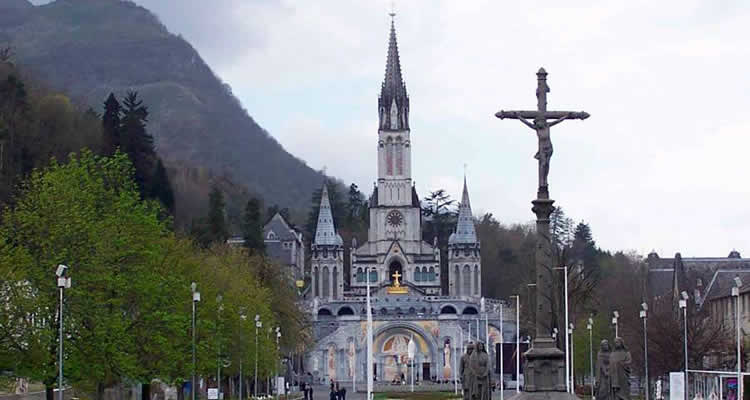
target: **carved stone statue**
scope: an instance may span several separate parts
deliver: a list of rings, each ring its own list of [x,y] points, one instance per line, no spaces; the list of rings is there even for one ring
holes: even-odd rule
[[[482,342],[477,342],[477,347],[475,352],[471,355],[469,363],[472,371],[474,381],[472,385],[471,398],[473,400],[491,400],[490,366],[489,357]]]
[[[601,341],[600,349],[597,355],[597,370],[596,375],[595,396],[597,400],[611,400],[610,371],[610,348],[609,343],[606,339]]]
[[[349,374],[350,378],[355,376],[355,367],[356,359],[355,361],[356,352],[354,340],[353,340],[349,342],[348,356],[349,362]]]
[[[615,341],[614,351],[611,353],[609,363],[610,379],[612,390],[613,400],[630,400],[630,385],[629,381],[631,370],[632,357],[630,353],[625,346],[623,339],[618,337]]]
[[[452,372],[451,363],[451,354],[450,343],[446,342],[443,349],[444,357],[444,362],[443,375],[444,379],[451,379]]]
[[[469,343],[466,348],[466,353],[462,356],[460,360],[459,373],[461,378],[463,390],[463,400],[471,400],[471,391],[473,383],[473,372],[469,365],[471,356],[474,350],[474,343]]]

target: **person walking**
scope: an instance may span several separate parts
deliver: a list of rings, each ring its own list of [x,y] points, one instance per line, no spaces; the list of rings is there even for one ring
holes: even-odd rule
[[[304,400],[309,400],[308,395],[306,384],[303,380],[301,383],[300,381],[300,389],[303,394],[304,398]]]

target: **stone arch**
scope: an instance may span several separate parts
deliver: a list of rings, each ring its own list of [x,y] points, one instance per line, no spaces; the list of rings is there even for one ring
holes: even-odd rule
[[[457,314],[457,310],[456,310],[455,306],[449,304],[441,307],[440,312],[440,314]]]
[[[353,309],[351,307],[347,306],[343,306],[338,310],[337,314],[338,316],[349,315],[353,315],[355,314]]]
[[[462,313],[462,314],[467,315],[474,315],[478,314],[478,310],[473,306],[468,306],[466,307],[465,307]]]
[[[320,308],[318,311],[318,316],[332,316],[332,312],[329,309],[325,308]]]
[[[390,323],[375,329],[373,333],[374,340],[373,345],[376,352],[380,352],[385,340],[395,333],[412,334],[416,337],[420,337],[426,343],[429,356],[434,369],[431,369],[431,373],[437,373],[437,367],[443,363],[438,358],[438,350],[435,337],[430,333],[420,326],[414,323],[406,321],[391,321]]]

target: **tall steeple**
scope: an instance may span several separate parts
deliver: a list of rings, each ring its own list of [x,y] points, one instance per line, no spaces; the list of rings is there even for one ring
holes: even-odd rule
[[[409,129],[408,113],[409,109],[409,101],[402,75],[401,69],[394,21],[395,13],[391,12],[391,25],[389,43],[386,65],[385,77],[382,86],[378,104],[379,108],[379,115],[380,129],[394,131],[405,130]]]
[[[466,181],[466,177],[464,176],[462,199],[460,204],[456,232],[451,235],[449,239],[449,244],[460,243],[477,243],[477,237],[472,214]]]
[[[329,197],[328,195],[327,184],[324,184],[322,191],[314,245],[343,245],[343,241],[340,235],[337,234],[335,229]]]

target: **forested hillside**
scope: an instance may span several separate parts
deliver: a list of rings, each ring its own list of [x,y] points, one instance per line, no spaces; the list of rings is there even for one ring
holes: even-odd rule
[[[2,0],[0,4],[0,47],[10,46],[13,60],[40,80],[69,95],[73,102],[87,105],[101,114],[103,101],[111,91],[119,98],[125,96],[127,91],[137,91],[149,108],[148,126],[158,153],[177,177],[179,188],[200,187],[204,193],[208,185],[200,181],[178,181],[188,176],[181,171],[190,170],[195,177],[220,177],[234,186],[245,187],[236,191],[261,194],[266,203],[297,209],[305,208],[310,194],[322,184],[323,176],[283,149],[242,107],[227,85],[218,78],[191,45],[180,37],[172,34],[149,11],[130,2],[117,0],[59,0],[43,6],[33,6],[25,0]],[[180,203],[187,207],[204,207],[192,205],[195,201],[181,202],[179,198],[195,199],[203,195],[177,190],[178,219],[189,224],[190,218],[180,218]],[[183,208],[182,215],[203,214],[204,209]]]

